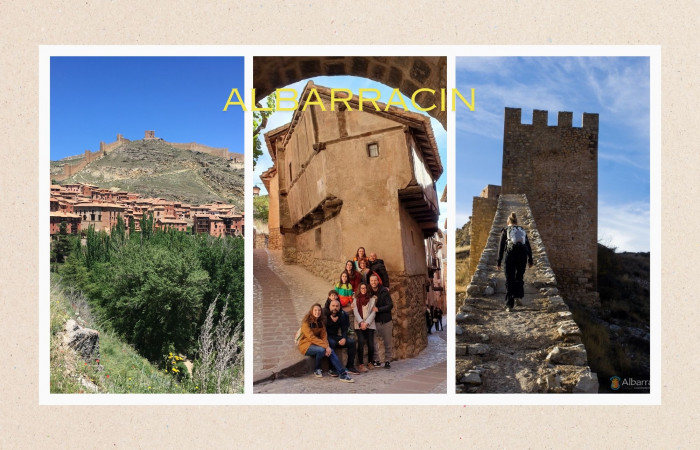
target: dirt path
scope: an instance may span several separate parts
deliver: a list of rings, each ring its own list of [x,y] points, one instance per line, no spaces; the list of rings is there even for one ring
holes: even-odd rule
[[[580,331],[557,289],[555,279],[526,199],[522,196],[504,195],[499,202],[499,206],[487,244],[466,294],[459,294],[457,304],[462,306],[457,317],[456,371],[458,392],[485,393],[559,392],[597,391],[597,377],[590,373],[584,348],[581,344]],[[525,296],[522,300],[522,306],[516,306],[512,312],[506,311],[504,298],[506,292],[504,271],[497,269],[498,247],[501,232],[511,211],[515,211],[528,234],[533,252],[534,267],[525,270]]]

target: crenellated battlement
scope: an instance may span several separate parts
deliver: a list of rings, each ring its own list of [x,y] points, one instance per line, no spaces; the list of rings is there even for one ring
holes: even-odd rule
[[[582,300],[597,289],[597,206],[598,192],[598,114],[584,113],[581,127],[572,127],[573,112],[558,112],[558,123],[554,126],[548,126],[548,112],[543,110],[533,110],[532,124],[522,124],[521,108],[505,108],[502,179],[502,194],[527,194],[533,212],[536,217],[554,269],[561,284],[562,290],[581,303],[591,303]]]
[[[90,163],[105,155],[120,146],[131,141],[121,134],[117,134],[116,140],[110,143],[100,142],[99,146],[101,150],[94,152],[85,149],[84,157],[81,161],[75,164],[64,164],[62,173],[52,175],[52,180],[58,182],[62,181],[77,173]],[[208,146],[194,142],[186,143],[176,143],[168,142],[155,136],[155,130],[145,130],[144,135],[144,140],[158,140],[178,149],[204,153],[214,156],[232,160],[237,163],[242,163],[242,158],[237,154],[229,152],[227,148],[217,148]]]
[[[573,127],[573,113],[564,111],[558,112],[557,120],[557,125],[553,126],[548,126],[548,111],[544,110],[533,110],[532,120],[532,124],[526,124],[522,123],[522,112],[521,108],[507,108],[505,110],[505,126],[506,130],[510,127],[517,127],[521,126],[539,128],[568,128],[581,129],[593,132],[598,132],[599,115],[596,113],[583,113],[582,123],[582,127]]]

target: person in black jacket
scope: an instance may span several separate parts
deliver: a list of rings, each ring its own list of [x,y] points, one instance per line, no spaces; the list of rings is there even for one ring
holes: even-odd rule
[[[340,301],[335,291],[331,291],[325,305],[323,312],[326,319],[325,326],[330,347],[334,350],[338,348],[346,348],[348,357],[346,367],[347,372],[354,374],[360,373],[355,367],[355,363],[356,347],[354,339],[348,336],[349,321],[349,317],[347,313],[341,309]],[[333,376],[338,376],[338,372],[332,369],[328,371]]]
[[[382,337],[384,344],[384,349],[385,359],[384,366],[387,370],[391,368],[390,363],[392,357],[393,343],[393,329],[392,316],[393,302],[387,288],[380,284],[378,275],[373,273],[370,277],[370,295],[377,296],[376,306],[372,310],[376,312],[375,321],[377,332],[377,336]],[[380,361],[373,361],[373,367],[381,367]]]
[[[515,299],[518,299],[517,303],[520,305],[520,299],[524,297],[524,283],[523,279],[526,266],[526,262],[531,268],[533,264],[531,247],[528,239],[527,234],[523,228],[517,225],[517,218],[515,212],[512,212],[507,221],[507,227],[502,230],[501,238],[499,247],[498,266],[499,271],[501,267],[501,262],[505,252],[506,298],[506,309],[509,313],[514,308]]]
[[[369,254],[369,269],[375,272],[380,276],[382,285],[387,288],[390,288],[388,274],[386,268],[382,259],[378,259],[376,253],[373,252]]]

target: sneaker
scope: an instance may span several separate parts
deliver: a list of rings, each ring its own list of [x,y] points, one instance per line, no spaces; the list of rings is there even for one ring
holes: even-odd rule
[[[510,307],[506,307],[506,312],[511,312],[512,310],[512,308]]]
[[[381,363],[377,360],[376,360],[372,362],[372,366],[376,368],[381,367]]]
[[[358,367],[359,372],[362,373],[368,372],[367,366],[366,368],[364,364],[360,364]]]
[[[355,381],[346,373],[339,376],[339,380],[345,382],[349,383],[353,383]]]
[[[523,305],[520,299],[518,298],[516,298],[515,301],[515,305],[518,306],[523,306]]]
[[[360,373],[360,372],[357,368],[353,367],[347,367],[346,369],[348,373],[355,375],[359,375]]]
[[[390,362],[388,361],[386,361],[384,365],[384,368],[387,369],[391,369]]]
[[[322,372],[320,369],[318,369],[314,371],[314,376],[318,378],[322,378],[323,377]]]
[[[339,375],[337,371],[334,369],[332,368],[328,370],[329,375],[333,377],[338,377]]]

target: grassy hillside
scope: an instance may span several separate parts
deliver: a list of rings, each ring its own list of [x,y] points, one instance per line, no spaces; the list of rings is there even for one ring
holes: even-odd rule
[[[85,298],[77,291],[64,288],[57,280],[52,279],[51,305],[50,310],[51,336],[50,365],[50,393],[182,393],[199,390],[197,386],[184,385],[180,383],[171,375],[159,369],[137,353],[132,347],[102,327],[95,321]],[[95,329],[100,332],[100,357],[90,361],[83,360],[70,349],[62,345],[64,324],[70,318],[75,319],[89,328]]]
[[[199,204],[217,201],[232,203],[242,210],[244,205],[244,171],[225,159],[198,152],[177,149],[162,141],[154,140],[140,140],[126,143],[103,157],[91,163],[82,170],[62,183],[77,182],[97,185],[101,188],[117,188],[137,193],[147,197],[159,197],[169,200],[175,200],[193,204]],[[52,168],[58,163],[53,162]]]

